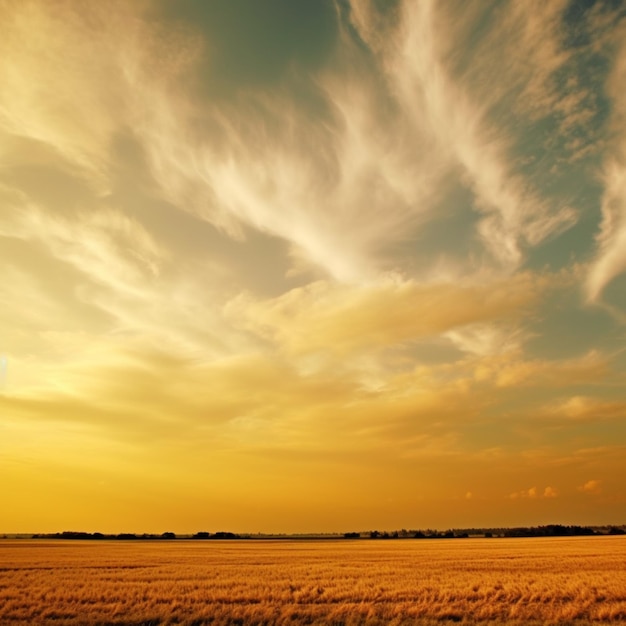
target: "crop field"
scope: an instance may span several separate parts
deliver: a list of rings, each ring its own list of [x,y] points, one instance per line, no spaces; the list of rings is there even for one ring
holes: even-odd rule
[[[155,541],[151,542],[15,540],[0,540],[0,625],[34,624],[80,625],[111,624],[193,625],[208,624],[423,624],[580,624],[626,622],[626,537],[576,537],[570,538],[417,540],[235,541]]]

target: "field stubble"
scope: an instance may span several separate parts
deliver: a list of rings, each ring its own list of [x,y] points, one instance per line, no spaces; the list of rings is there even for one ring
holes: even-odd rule
[[[212,541],[134,542],[0,541],[0,624],[112,625],[289,624],[425,624],[577,624],[626,622],[626,537],[578,537],[572,538],[362,541]]]

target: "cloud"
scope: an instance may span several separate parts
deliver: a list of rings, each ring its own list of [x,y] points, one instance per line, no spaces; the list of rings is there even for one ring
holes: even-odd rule
[[[497,323],[479,323],[467,325],[447,332],[445,336],[449,338],[455,346],[465,352],[482,357],[489,355],[505,353],[520,353],[524,342],[525,342],[529,334],[515,324]]]
[[[544,416],[555,417],[562,419],[582,421],[594,421],[620,419],[626,418],[626,403],[618,401],[611,401],[604,399],[585,396],[573,396],[564,400],[548,405],[542,413]]]
[[[558,497],[558,493],[557,490],[552,487],[548,486],[544,489],[543,496],[545,498],[554,498]]]
[[[586,295],[589,302],[597,302],[605,288],[626,269],[626,134],[624,130],[626,123],[626,99],[622,87],[626,78],[626,46],[621,44],[606,88],[612,104],[612,118],[611,123],[613,138],[610,149],[606,157],[601,177],[604,187],[602,202],[602,218],[599,231],[596,237],[597,245],[597,252],[591,264],[585,285]]]
[[[148,72],[158,66],[160,80],[177,70],[175,58],[184,56],[183,46],[177,56],[174,47],[168,47],[170,53],[165,58],[157,41],[157,33],[149,29],[141,18],[143,8],[140,3],[113,2],[105,9],[93,4],[87,8],[71,2],[65,2],[52,8],[45,3],[31,1],[18,5],[5,3],[1,9],[5,35],[0,46],[0,76],[5,87],[1,100],[0,129],[5,135],[27,137],[51,148],[65,168],[77,175],[84,177],[100,191],[107,190],[110,140],[121,125],[133,123],[141,114],[149,111],[150,94]]]
[[[130,127],[144,154],[154,192],[174,206],[214,225],[227,236],[242,239],[248,227],[286,240],[297,256],[342,282],[361,284],[382,278],[389,269],[404,272],[407,261],[398,257],[393,247],[441,216],[446,177],[461,175],[474,197],[477,237],[496,263],[509,270],[519,267],[527,248],[536,246],[576,223],[576,211],[547,201],[516,170],[510,148],[514,138],[490,119],[482,98],[473,95],[471,86],[455,79],[449,56],[452,38],[441,37],[440,21],[459,29],[464,21],[431,2],[401,3],[396,19],[384,18],[363,3],[354,3],[350,15],[359,37],[345,22],[339,32],[339,42],[325,67],[307,79],[317,101],[313,113],[293,96],[294,77],[272,92],[247,90],[238,101],[203,100],[184,82],[209,51],[196,31],[169,28],[146,18],[143,4],[116,3],[106,11],[67,4],[54,12],[42,2],[6,12],[9,36],[4,43],[3,83],[12,97],[4,103],[4,132],[24,135],[52,148],[73,174],[87,178],[94,189],[110,189],[113,139]],[[522,46],[539,55],[533,67],[548,68],[532,92],[546,91],[549,76],[562,61],[551,36],[561,5],[511,22],[525,24]],[[41,56],[28,42],[33,29],[48,52]],[[475,6],[466,9],[471,21],[480,19]],[[519,57],[516,48],[503,55],[509,60]],[[476,64],[482,65],[484,53],[475,51]]]
[[[357,283],[377,279],[389,268],[405,268],[391,249],[410,232],[419,232],[427,223],[441,218],[440,207],[446,177],[459,172],[474,195],[475,233],[494,260],[509,270],[521,265],[527,248],[533,248],[576,223],[576,211],[544,197],[517,169],[512,149],[517,139],[490,111],[511,96],[529,119],[559,107],[568,123],[580,112],[585,92],[570,85],[566,99],[561,96],[552,77],[571,60],[558,34],[565,3],[507,5],[497,16],[484,41],[470,50],[472,64],[460,63],[455,44],[466,43],[470,25],[481,18],[479,5],[466,5],[463,19],[433,2],[401,3],[394,17],[384,16],[365,3],[353,2],[350,17],[361,41],[356,41],[346,23],[340,30],[340,46],[311,83],[321,104],[316,116],[300,106],[289,90],[247,92],[239,103],[205,102],[185,86],[185,78],[206,52],[196,31],[171,29],[166,33],[158,21],[145,19],[143,5],[119,3],[105,13],[96,7],[79,10],[68,2],[54,12],[41,2],[5,10],[8,37],[4,38],[2,76],[11,98],[3,103],[2,127],[6,136],[20,134],[51,148],[73,174],[88,179],[96,190],[110,188],[112,138],[131,127],[144,153],[156,190],[178,208],[208,221],[230,237],[243,238],[247,226],[290,242],[296,258],[304,258],[338,280]],[[618,200],[622,187],[619,163],[607,162],[604,227],[599,237],[599,253],[589,278],[588,295],[593,300],[621,267]],[[481,76],[496,73],[500,83],[489,93],[480,92]],[[36,31],[48,54],[41,55],[26,33]],[[619,63],[610,84],[621,85]],[[525,50],[524,63],[519,62],[519,49]],[[81,64],[66,61],[80,57]]]
[[[620,384],[620,374],[612,370],[610,357],[598,351],[592,351],[579,357],[558,359],[532,359],[527,357],[522,345],[516,341],[499,343],[491,340],[502,337],[497,333],[486,332],[486,337],[475,336],[476,330],[466,331],[463,327],[457,335],[457,331],[448,331],[445,336],[453,338],[454,344],[469,354],[455,363],[459,371],[464,371],[468,378],[478,384],[489,384],[500,390],[532,387],[552,389],[610,381]],[[551,405],[551,410],[557,410]],[[541,415],[545,415],[542,409]]]
[[[355,23],[365,41],[370,43],[389,80],[391,92],[395,94],[402,114],[406,117],[408,124],[429,147],[430,158],[439,159],[450,168],[460,168],[475,198],[474,207],[481,217],[476,228],[484,246],[498,262],[508,269],[517,267],[523,259],[523,246],[534,246],[572,226],[577,220],[577,212],[566,206],[555,208],[530,189],[529,182],[516,174],[509,154],[512,137],[488,120],[488,107],[473,100],[470,92],[452,78],[451,69],[445,63],[446,54],[453,54],[454,35],[442,36],[456,20],[433,2],[401,3],[399,25],[382,41],[374,31],[377,21],[373,14],[368,15],[362,2],[354,4]],[[512,58],[518,58],[520,50],[516,47]],[[542,62],[554,53],[542,54]],[[498,57],[490,47],[490,58]],[[505,90],[507,74],[502,74]],[[480,66],[481,58],[479,54],[475,59]],[[544,25],[550,21],[535,20]]]
[[[556,361],[544,360],[511,360],[510,362],[494,360],[490,366],[488,362],[480,364],[482,378],[484,377],[486,369],[493,375],[497,386],[502,387],[533,385],[554,387],[563,386],[601,380],[609,371],[606,357],[599,353],[593,351],[581,357]]]
[[[162,446],[197,446],[199,455],[203,444],[210,445],[213,452],[235,450],[273,459],[299,451],[323,460],[334,454],[341,463],[365,463],[391,455],[406,462],[429,458],[435,459],[459,455],[456,416],[462,411],[466,418],[480,409],[476,397],[471,408],[467,406],[467,390],[450,385],[428,386],[415,375],[412,386],[407,378],[390,379],[385,388],[374,391],[362,388],[358,371],[302,373],[288,362],[259,353],[205,361],[155,350],[136,341],[133,347],[127,341],[113,344],[102,341],[99,346],[88,342],[80,357],[48,364],[32,363],[31,379],[21,383],[0,399],[1,413],[22,424],[36,422],[44,434],[48,429],[69,428],[91,437],[148,450]]]
[[[356,66],[331,68],[316,78],[316,93],[323,103],[323,113],[315,118],[296,104],[288,93],[248,94],[246,104],[220,109],[217,105],[204,108],[205,125],[212,131],[199,139],[190,133],[177,111],[162,111],[167,121],[159,125],[164,131],[156,141],[146,143],[150,161],[167,199],[211,222],[234,237],[242,237],[242,224],[283,239],[292,245],[294,256],[324,270],[330,277],[350,284],[375,281],[397,262],[391,248],[427,220],[440,191],[437,186],[443,171],[439,161],[422,152],[407,136],[404,120],[397,122],[392,111],[386,110],[375,78],[359,58]]]
[[[509,494],[508,498],[513,500],[522,499],[540,499],[538,498],[549,499],[556,498],[558,494],[557,490],[547,485],[542,492],[535,487],[534,487]]]
[[[602,481],[594,479],[591,479],[586,482],[578,487],[578,490],[582,492],[587,494],[594,495],[601,493],[601,485]]]
[[[601,229],[597,236],[597,246],[598,250],[590,268],[586,283],[586,292],[588,301],[593,302],[598,300],[606,286],[626,269],[626,144],[623,157],[609,161],[605,167],[604,177],[605,190],[602,205],[602,216]]]
[[[513,500],[518,499],[534,499],[538,497],[537,490],[536,486],[531,488],[511,493],[508,497]]]
[[[109,207],[98,207],[91,211],[80,213],[76,216],[62,216],[54,215],[29,202],[25,202],[6,212],[0,220],[0,235],[34,242],[45,245],[52,255],[86,274],[93,280],[121,292],[136,289],[135,285],[157,275],[163,252],[142,225],[121,212]]]
[[[542,291],[548,286],[551,279],[530,274],[518,274],[514,279],[505,281],[496,280],[487,284],[467,285],[440,284],[422,285],[409,281],[403,282],[392,281],[374,286],[339,288],[329,283],[319,282],[293,290],[273,300],[259,301],[247,296],[241,296],[228,303],[224,314],[254,333],[277,342],[280,347],[294,354],[313,352],[320,350],[344,355],[354,351],[380,348],[439,334],[480,321],[519,317],[536,303]]]

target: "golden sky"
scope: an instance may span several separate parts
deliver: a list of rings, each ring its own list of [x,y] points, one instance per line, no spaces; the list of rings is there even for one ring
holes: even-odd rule
[[[626,12],[619,2],[366,1],[240,0],[122,1],[0,0],[0,532],[102,531],[107,532],[217,531],[312,532],[405,528],[625,523],[626,502]]]

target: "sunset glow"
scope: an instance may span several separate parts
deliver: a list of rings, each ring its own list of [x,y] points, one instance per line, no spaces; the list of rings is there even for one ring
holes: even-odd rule
[[[621,2],[520,1],[212,0],[94,1],[0,0],[0,476],[2,483],[0,532],[125,531],[341,532],[351,530],[570,524],[626,523],[626,10]]]

